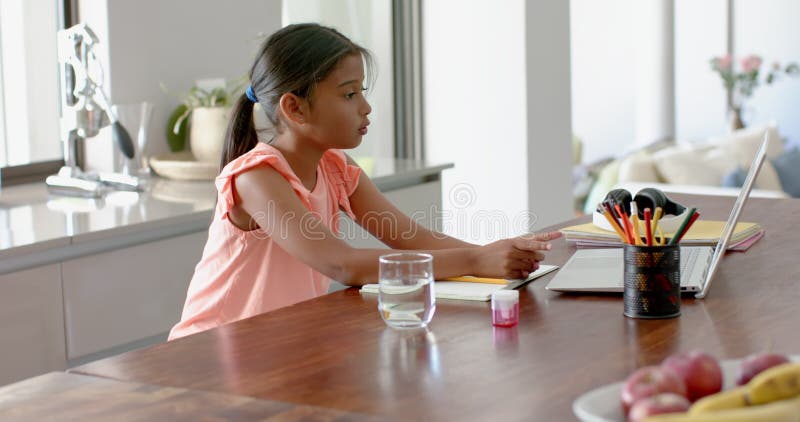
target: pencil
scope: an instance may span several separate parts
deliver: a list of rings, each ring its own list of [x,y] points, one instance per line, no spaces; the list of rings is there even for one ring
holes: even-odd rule
[[[601,204],[601,208],[604,209],[602,213],[608,221],[611,226],[616,232],[623,242],[627,243],[626,237],[625,235],[611,214],[610,209],[606,204]]]
[[[675,232],[670,240],[668,244],[672,245],[676,244],[678,240],[686,229],[689,222],[692,218],[696,211],[696,208],[692,207],[689,210],[686,216],[679,227]]]
[[[503,279],[491,278],[480,277],[468,276],[461,276],[457,277],[451,277],[445,278],[440,281],[451,281],[470,282],[474,283],[495,284],[499,284],[503,285],[508,284],[507,280]]]
[[[646,245],[648,246],[652,246],[652,239],[651,216],[651,212],[650,208],[645,208],[644,213],[646,233]]]
[[[663,230],[660,242],[657,238],[657,233],[656,229],[658,226],[659,221],[663,214],[663,207],[656,207],[655,212],[653,216],[651,230],[653,238],[653,244],[659,246],[663,245],[664,240],[663,237]]]
[[[693,215],[688,223],[684,229],[684,230],[677,239],[676,243],[680,241],[685,235],[689,230],[693,223],[699,218],[700,214],[699,212],[695,212],[695,214]]]
[[[637,204],[633,201],[631,201],[630,206],[631,211],[631,215],[633,219],[632,223],[633,225],[633,230],[635,238],[635,245],[643,245],[641,238],[639,224],[638,212],[638,208]]]
[[[619,204],[615,204],[615,207],[622,221],[622,225],[627,238],[629,244],[634,244],[634,240],[631,231],[630,222],[626,213],[622,209],[622,208]]]

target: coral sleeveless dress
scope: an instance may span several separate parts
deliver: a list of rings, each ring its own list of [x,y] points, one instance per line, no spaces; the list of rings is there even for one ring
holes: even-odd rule
[[[218,192],[217,204],[202,257],[195,269],[188,291],[180,322],[170,332],[170,340],[320,296],[327,292],[330,282],[327,277],[290,255],[261,230],[246,231],[237,227],[229,220],[228,213],[234,206],[234,177],[257,166],[271,166],[285,178],[303,204],[334,232],[338,234],[340,209],[353,218],[349,197],[356,189],[360,172],[359,167],[348,164],[343,152],[331,149],[325,152],[317,168],[317,181],[313,190],[309,191],[293,171],[279,150],[260,141],[254,148],[226,165],[215,181]]]

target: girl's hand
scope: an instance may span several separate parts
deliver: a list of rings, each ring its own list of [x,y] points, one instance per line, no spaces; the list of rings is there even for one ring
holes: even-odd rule
[[[563,236],[559,231],[552,232],[524,235],[519,237],[501,240],[474,249],[474,255],[473,272],[475,276],[492,277],[511,279],[527,278],[530,273],[539,268],[539,261],[544,259],[544,251],[551,249],[550,240]]]

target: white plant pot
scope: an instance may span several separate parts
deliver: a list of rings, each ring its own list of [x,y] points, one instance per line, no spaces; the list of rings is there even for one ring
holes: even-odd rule
[[[227,107],[204,107],[193,109],[191,114],[190,131],[190,148],[197,161],[219,164],[221,158],[224,141],[225,133],[227,127],[231,109]]]

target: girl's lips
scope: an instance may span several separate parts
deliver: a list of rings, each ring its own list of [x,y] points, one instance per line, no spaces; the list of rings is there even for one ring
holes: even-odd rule
[[[358,131],[360,135],[366,135],[368,131],[367,127],[365,126],[360,128],[359,129]]]

